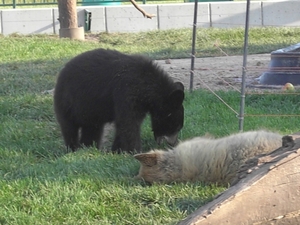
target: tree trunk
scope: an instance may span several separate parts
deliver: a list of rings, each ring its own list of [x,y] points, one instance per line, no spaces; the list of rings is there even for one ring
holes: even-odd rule
[[[60,28],[76,28],[78,27],[77,18],[76,4],[76,0],[59,0],[58,3],[59,14]]]
[[[84,31],[83,27],[78,27],[77,14],[76,4],[76,0],[58,0],[59,19],[60,25],[60,31],[59,29],[60,37],[63,38],[80,39],[84,39]]]

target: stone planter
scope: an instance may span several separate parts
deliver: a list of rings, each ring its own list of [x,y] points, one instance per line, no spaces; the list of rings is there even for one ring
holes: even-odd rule
[[[84,32],[84,27],[79,27],[77,28],[63,28],[59,29],[59,34],[60,38],[67,38],[79,40],[83,40],[85,39]]]

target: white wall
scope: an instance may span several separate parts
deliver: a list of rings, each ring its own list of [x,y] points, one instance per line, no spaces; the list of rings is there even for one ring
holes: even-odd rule
[[[54,29],[53,22],[53,10],[44,8],[45,9],[41,9],[35,10],[36,9],[17,10],[13,9],[3,10],[1,14],[2,25],[1,34],[20,33],[28,34],[35,33],[54,33],[53,27]]]
[[[77,8],[78,12],[78,20],[79,26],[85,26],[85,9],[92,13],[91,32],[134,32],[154,30],[164,30],[174,28],[192,28],[194,9],[194,3],[185,3],[181,4],[140,5],[146,12],[157,15],[151,19],[143,18],[142,14],[131,5],[105,6],[82,6]],[[0,25],[1,33],[5,35],[13,33],[29,34],[38,33],[54,33],[58,34],[59,29],[58,12],[57,8],[37,8],[33,9],[4,9],[0,10]],[[281,1],[255,1],[250,3],[250,17],[249,26],[300,26],[300,0],[283,0]],[[225,1],[221,2],[198,2],[198,9],[197,26],[202,27],[218,27],[223,28],[244,26],[245,22],[246,8],[246,1],[241,2]]]
[[[218,2],[214,2],[212,3],[211,4],[211,19],[212,27],[218,27],[222,28],[231,27],[238,27],[245,26],[246,12],[246,2],[225,2],[222,4],[216,3]],[[256,2],[250,2],[249,24],[253,26],[261,26],[262,24],[261,9],[262,11],[261,2],[254,1]],[[300,22],[300,18],[299,16],[299,20]]]
[[[267,1],[269,2],[262,2],[263,25],[268,26],[300,26],[300,1],[286,1],[278,3],[271,2]]]
[[[158,28],[163,30],[175,28],[181,28],[192,27],[193,23],[194,9],[194,4],[192,3],[185,3],[183,4],[175,4],[171,5],[167,4],[162,5],[158,5],[158,22],[159,20]],[[209,10],[210,4],[208,3],[200,3],[199,2],[197,12],[198,10],[197,16],[198,26],[201,27],[209,27],[210,25],[210,8]]]

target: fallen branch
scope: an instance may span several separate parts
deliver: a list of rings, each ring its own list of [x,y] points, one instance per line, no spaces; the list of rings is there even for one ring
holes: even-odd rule
[[[138,4],[134,1],[136,0],[130,0],[130,1],[134,6],[134,7],[142,13],[144,17],[146,17],[152,19],[152,17],[154,17],[157,15],[153,14],[149,14],[143,10],[143,9],[138,6]]]

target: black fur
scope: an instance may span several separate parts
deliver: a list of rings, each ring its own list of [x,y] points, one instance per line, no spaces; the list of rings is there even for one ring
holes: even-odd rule
[[[184,97],[183,85],[179,82],[175,82],[160,68],[151,60],[145,57],[138,55],[128,55],[112,50],[96,49],[79,55],[69,61],[61,71],[58,77],[54,95],[54,106],[57,120],[60,125],[65,144],[74,151],[82,145],[91,146],[94,142],[99,148],[104,125],[110,122],[115,122],[116,131],[115,138],[112,148],[113,151],[123,151],[132,152],[141,150],[140,130],[141,124],[147,113],[151,114],[152,127],[155,138],[176,134],[183,127],[183,122],[184,110],[182,104]]]

